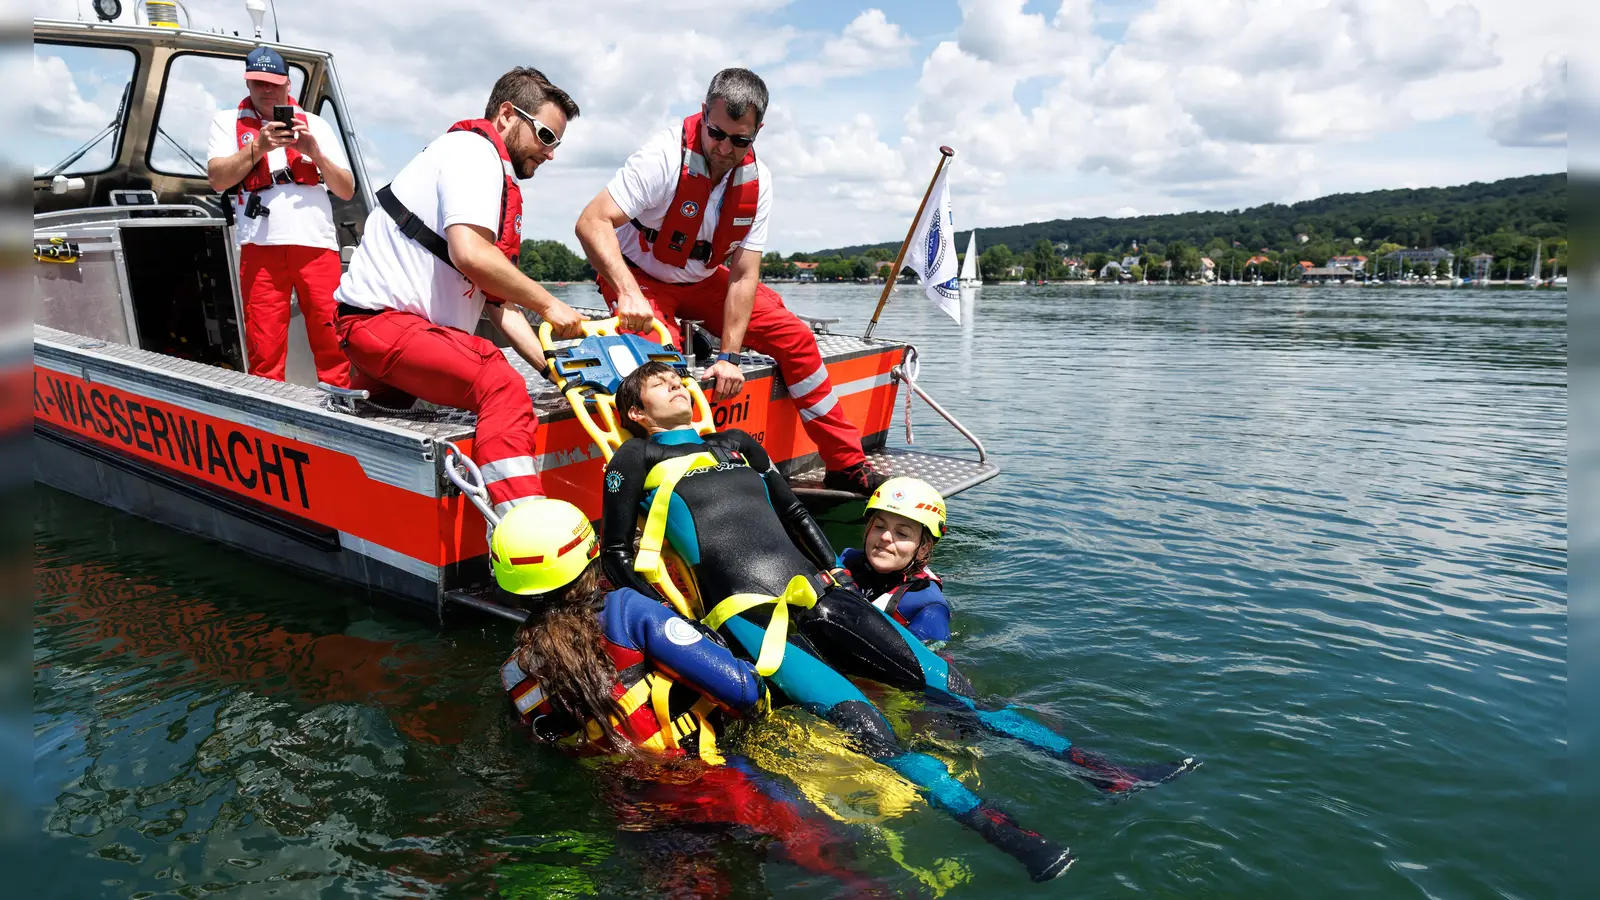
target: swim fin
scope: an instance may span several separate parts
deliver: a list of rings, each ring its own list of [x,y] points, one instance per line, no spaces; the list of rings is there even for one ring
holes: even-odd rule
[[[1034,882],[1046,882],[1063,874],[1076,860],[1069,850],[1054,843],[1033,832],[1021,829],[1008,814],[983,802],[965,813],[955,816],[957,821],[979,833],[987,842],[1021,862]]]
[[[1079,777],[1107,794],[1125,795],[1172,780],[1199,766],[1201,761],[1191,756],[1180,761],[1131,765],[1115,763],[1103,755],[1077,746],[1071,746],[1062,757],[1085,771]]]

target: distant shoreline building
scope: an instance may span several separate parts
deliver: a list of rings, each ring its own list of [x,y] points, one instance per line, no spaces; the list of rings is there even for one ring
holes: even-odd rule
[[[1355,273],[1351,268],[1342,266],[1316,267],[1302,266],[1299,279],[1301,283],[1306,284],[1347,283],[1355,279]]]
[[[1368,260],[1367,256],[1362,255],[1333,256],[1328,260],[1327,267],[1346,267],[1355,273],[1363,273]]]
[[[1406,249],[1393,251],[1382,258],[1386,261],[1392,261],[1400,263],[1429,262],[1436,265],[1440,262],[1447,262],[1454,259],[1454,254],[1446,249],[1436,247],[1425,249]]]

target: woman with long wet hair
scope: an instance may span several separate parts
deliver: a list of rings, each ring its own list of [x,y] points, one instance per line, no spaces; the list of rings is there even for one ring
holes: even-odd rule
[[[519,717],[538,737],[600,751],[677,756],[690,752],[709,763],[719,763],[715,721],[755,712],[766,706],[766,689],[751,665],[733,656],[716,639],[651,598],[627,588],[602,593],[596,534],[586,516],[570,503],[540,497],[516,506],[496,527],[491,540],[491,562],[498,589],[529,614],[516,636],[516,650],[502,668],[502,682]]]

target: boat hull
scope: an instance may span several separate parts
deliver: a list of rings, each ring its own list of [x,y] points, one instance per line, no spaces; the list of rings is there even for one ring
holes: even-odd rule
[[[449,410],[427,420],[346,414],[325,408],[321,392],[35,325],[34,403],[35,480],[90,500],[307,571],[437,608],[446,592],[481,584],[487,576],[485,524],[443,474],[445,442],[471,453],[473,417]],[[868,449],[882,448],[895,407],[896,385],[889,371],[904,359],[906,345],[819,334],[819,342],[842,408],[861,430]],[[528,380],[539,419],[536,448],[547,491],[599,518],[603,458],[559,395],[540,379]],[[817,453],[770,359],[746,365],[747,383],[740,396],[713,409],[718,427],[740,427],[758,437],[787,475],[816,468]],[[507,356],[526,377],[532,372],[518,357]]]

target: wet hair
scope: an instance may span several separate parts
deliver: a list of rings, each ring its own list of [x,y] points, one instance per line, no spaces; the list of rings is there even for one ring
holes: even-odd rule
[[[618,416],[621,425],[631,434],[637,437],[647,438],[649,434],[648,429],[635,421],[628,415],[629,411],[642,408],[641,396],[644,388],[653,378],[664,375],[677,376],[677,370],[667,363],[653,360],[644,363],[624,378],[614,397]]]
[[[596,612],[602,596],[599,586],[600,562],[595,560],[571,583],[559,591],[531,597],[503,594],[501,598],[530,613],[515,635],[515,660],[522,670],[538,680],[556,708],[579,722],[597,721],[614,748],[623,752],[636,752],[635,745],[615,729],[610,718],[617,713],[612,694],[618,675],[615,665],[603,648],[605,639]]]
[[[720,71],[714,76],[708,88],[705,101],[708,108],[714,100],[722,99],[728,115],[734,119],[742,118],[753,109],[755,116],[755,123],[759,126],[763,121],[769,98],[767,87],[762,79],[750,70],[743,68],[728,68]]]
[[[578,105],[567,92],[552,84],[541,71],[530,67],[516,67],[501,76],[493,86],[485,111],[485,118],[492,119],[497,115],[503,102],[509,102],[530,114],[534,114],[545,103],[552,103],[562,110],[568,121],[577,118],[580,113]]]

